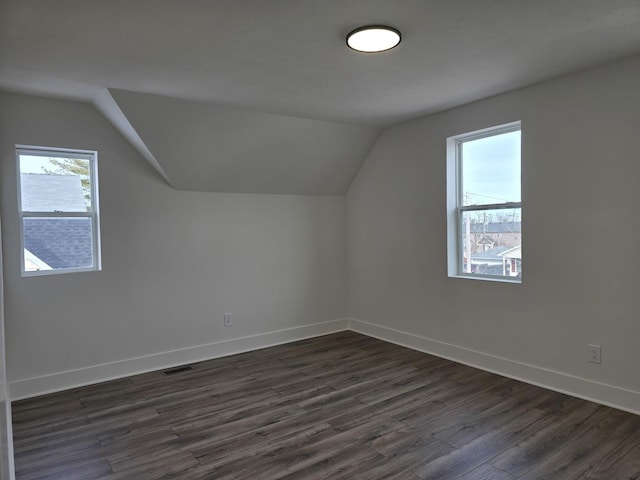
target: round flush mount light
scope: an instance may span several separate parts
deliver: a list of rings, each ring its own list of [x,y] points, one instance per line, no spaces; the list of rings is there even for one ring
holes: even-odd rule
[[[352,31],[347,35],[346,40],[347,45],[352,49],[359,52],[370,53],[375,53],[389,50],[397,46],[401,40],[401,33],[396,29],[388,26],[378,25],[371,25],[358,28]]]

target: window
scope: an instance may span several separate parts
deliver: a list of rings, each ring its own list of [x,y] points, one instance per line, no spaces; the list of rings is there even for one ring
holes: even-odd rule
[[[97,176],[97,152],[61,149],[49,149],[38,147],[18,146],[16,150],[18,163],[18,185],[21,240],[21,270],[23,276],[27,276],[100,270],[100,253]]]
[[[521,129],[519,122],[451,137],[447,141],[448,255],[449,276],[464,277],[520,282],[522,277],[522,245],[521,162],[520,151]]]

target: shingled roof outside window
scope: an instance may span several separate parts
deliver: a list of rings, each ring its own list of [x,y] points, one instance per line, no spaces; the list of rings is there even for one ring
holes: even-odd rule
[[[20,168],[20,192],[23,251],[23,274],[58,273],[65,271],[99,270],[99,252],[96,245],[97,225],[97,217],[95,197],[97,193],[94,178],[95,165],[91,163],[93,157],[85,152],[79,154],[75,152],[71,155],[65,152],[18,149]],[[70,167],[74,161],[82,167],[86,166],[86,175],[78,174]]]

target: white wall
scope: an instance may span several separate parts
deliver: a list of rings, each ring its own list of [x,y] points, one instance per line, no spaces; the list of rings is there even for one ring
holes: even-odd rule
[[[180,192],[171,189],[91,105],[27,96],[4,94],[0,95],[0,164],[5,272],[5,305],[8,375],[13,399],[141,371],[227,354],[344,328],[346,308],[346,257],[344,197],[323,197]],[[20,278],[15,158],[15,144],[98,150],[103,268],[102,272]],[[232,312],[233,327],[222,327],[223,312]]]
[[[400,125],[384,132],[347,194],[347,218],[350,312],[354,329],[525,380],[640,412],[640,381],[638,355],[640,296],[640,220],[638,195],[640,176],[640,55],[625,60]],[[446,137],[518,120],[522,120],[523,280],[521,285],[448,278],[446,254],[446,172],[445,145]],[[590,342],[602,345],[602,365],[588,364],[586,347]]]

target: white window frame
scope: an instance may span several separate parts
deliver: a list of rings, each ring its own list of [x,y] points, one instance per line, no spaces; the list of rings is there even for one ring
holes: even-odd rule
[[[447,243],[448,277],[485,280],[517,284],[522,283],[522,277],[511,277],[464,272],[463,221],[463,212],[476,211],[520,208],[522,213],[522,201],[502,203],[464,206],[462,186],[462,144],[466,142],[522,130],[521,121],[510,123],[483,129],[447,138]]]
[[[101,250],[99,216],[98,179],[98,151],[49,147],[16,145],[17,183],[20,241],[20,269],[22,277],[42,276],[84,272],[100,271],[102,267],[101,262]],[[91,212],[63,212],[59,211],[49,212],[27,212],[22,210],[22,190],[20,164],[20,155],[29,155],[47,157],[66,157],[76,159],[88,160],[90,165],[89,171],[90,175]],[[66,218],[75,217],[91,219],[92,231],[92,249],[93,263],[90,267],[61,269],[25,271],[24,223],[23,219],[28,217],[49,218]]]

